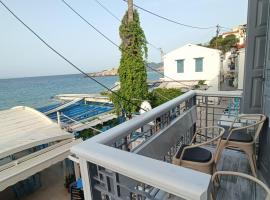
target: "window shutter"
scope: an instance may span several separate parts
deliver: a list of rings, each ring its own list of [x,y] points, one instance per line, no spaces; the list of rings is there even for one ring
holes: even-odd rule
[[[195,58],[195,72],[203,72],[203,58]]]
[[[184,73],[184,60],[177,60],[177,73]]]
[[[268,0],[253,0],[249,2],[248,21],[247,40],[247,44],[245,64],[244,86],[244,90],[243,109],[244,113],[262,113],[263,91],[263,74],[265,66],[265,61],[266,37],[267,29],[268,7]]]

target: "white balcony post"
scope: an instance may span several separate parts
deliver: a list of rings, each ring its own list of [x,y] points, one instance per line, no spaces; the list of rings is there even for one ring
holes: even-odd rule
[[[80,178],[81,178],[80,172],[79,165],[78,163],[73,162],[75,174],[76,181]]]
[[[61,112],[57,111],[57,122],[60,127],[61,127],[61,118],[60,113]]]
[[[89,174],[88,165],[86,159],[80,158],[79,157],[80,168],[82,180],[83,185],[84,197],[85,199],[90,200],[95,200],[93,199],[92,199],[92,195],[90,183],[90,178]]]

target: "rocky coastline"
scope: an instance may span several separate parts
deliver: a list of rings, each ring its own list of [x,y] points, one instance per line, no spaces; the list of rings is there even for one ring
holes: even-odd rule
[[[114,68],[109,69],[98,72],[96,72],[88,73],[89,76],[96,77],[113,76],[117,76],[118,74],[118,68],[114,67]],[[164,71],[163,64],[149,63],[149,67],[153,68],[158,71],[161,72],[163,72]],[[151,71],[153,71],[149,68],[146,70]]]
[[[89,76],[96,77],[112,76],[117,76],[118,74],[118,68],[111,68],[113,69],[104,70],[100,72],[98,72],[88,73]]]

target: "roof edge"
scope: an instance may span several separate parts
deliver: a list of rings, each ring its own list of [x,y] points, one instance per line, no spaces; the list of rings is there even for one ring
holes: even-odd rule
[[[26,106],[16,106],[10,109],[14,110],[17,109],[27,110],[32,112],[38,115],[44,119],[45,120],[51,123],[55,123],[54,124],[56,123],[44,114],[41,112],[33,108]]]

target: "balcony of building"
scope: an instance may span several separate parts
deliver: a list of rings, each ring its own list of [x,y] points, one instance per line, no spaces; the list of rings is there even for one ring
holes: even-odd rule
[[[190,143],[196,130],[201,127],[218,126],[230,126],[233,121],[241,112],[242,91],[225,91],[219,92],[197,91],[190,91],[142,115],[136,117],[126,122],[72,148],[72,151],[79,160],[83,184],[85,198],[94,200],[109,199],[121,200],[124,199],[153,199],[157,200],[166,199],[210,199],[211,194],[214,186],[211,175],[173,164],[173,159],[178,149],[182,146]],[[216,198],[225,200],[234,199],[263,199],[266,194],[259,185],[249,180],[240,177],[230,176],[221,176],[219,186],[215,188],[216,194]],[[236,149],[226,149],[217,163],[217,170],[241,172],[247,174],[251,174],[250,166],[246,155],[242,152]],[[196,137],[196,142],[200,142],[210,140],[217,135],[213,128],[203,132]],[[216,143],[213,142],[203,147],[214,152]],[[257,175],[263,181],[263,177],[258,168]]]

